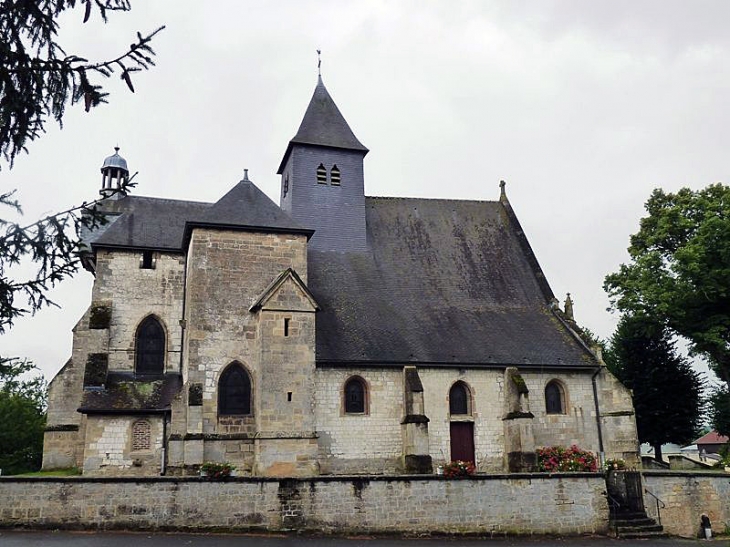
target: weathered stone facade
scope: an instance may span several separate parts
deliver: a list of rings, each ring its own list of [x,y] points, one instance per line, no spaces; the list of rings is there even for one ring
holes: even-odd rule
[[[315,533],[365,533],[518,535],[606,533],[609,529],[604,477],[597,474],[566,474],[552,477],[545,475],[486,476],[462,480],[449,480],[442,477],[322,477],[303,480],[235,479],[225,482],[208,482],[195,478],[120,479],[116,480],[73,478],[57,480],[16,480],[0,478],[0,527],[15,526],[57,528],[265,531],[295,531]]]
[[[636,461],[638,446],[631,397],[577,335],[575,322],[560,310],[503,190],[497,202],[369,198],[364,195],[363,145],[358,142],[320,80],[299,131],[288,146],[279,171],[282,176],[281,208],[274,204],[246,176],[215,204],[112,195],[102,205],[111,222],[89,235],[84,262],[95,277],[90,307],[75,327],[72,357],[50,384],[44,468],[80,466],[87,475],[195,474],[204,462],[231,462],[239,475],[289,477],[342,474],[428,473],[454,459],[474,461],[479,472],[534,471],[536,447],[571,444],[611,457]],[[117,154],[104,165],[127,165]],[[104,195],[111,193],[106,172]]]

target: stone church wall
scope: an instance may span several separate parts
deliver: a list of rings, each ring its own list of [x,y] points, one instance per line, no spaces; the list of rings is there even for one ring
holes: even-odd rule
[[[398,368],[327,368],[319,367],[316,376],[316,417],[320,448],[320,473],[392,473],[400,469],[403,446],[401,422],[404,416],[402,370]],[[424,389],[425,413],[428,418],[429,450],[435,466],[451,461],[450,421],[472,421],[474,425],[474,444],[477,469],[481,472],[499,473],[505,470],[505,432],[503,419],[506,413],[504,389],[504,374],[503,370],[430,368],[424,367],[418,370]],[[531,422],[536,447],[574,444],[598,454],[600,449],[591,376],[593,372],[571,373],[559,371],[552,373],[524,371],[522,376],[529,390],[529,410],[535,415]],[[627,440],[635,442],[636,434],[630,399],[625,400],[625,389],[609,377],[603,380],[608,387],[599,393],[601,412],[607,415],[604,419],[604,448],[608,457],[631,458],[635,451],[615,452],[616,438],[624,435]],[[344,414],[343,388],[346,380],[352,376],[358,376],[365,380],[368,390],[367,412],[361,416]],[[457,380],[466,384],[471,394],[471,415],[454,417],[449,416],[449,390]],[[565,414],[546,414],[545,387],[550,380],[558,380],[564,388]],[[607,431],[606,420],[610,420],[617,431]]]
[[[404,416],[403,402],[404,392],[402,367],[393,369],[321,368],[316,369],[316,419],[320,453],[320,472],[324,474],[333,473],[394,473],[400,468],[403,449],[401,422]],[[343,390],[346,380],[353,376],[360,376],[367,385],[366,410],[365,414],[345,414]]]
[[[105,475],[117,475],[122,471],[125,475],[148,476],[156,476],[160,475],[163,443],[163,424],[161,416],[123,416],[117,417],[88,415],[86,427],[86,446],[84,452],[84,474],[100,476]],[[147,426],[136,434],[142,438],[136,440],[142,448],[135,447],[135,430],[134,425],[139,422],[146,422]]]
[[[133,371],[135,364],[135,337],[138,326],[144,318],[151,314],[157,317],[165,328],[167,349],[165,371],[170,372],[180,371],[181,329],[184,280],[184,255],[154,252],[155,269],[140,269],[141,252],[98,250],[96,262],[96,278],[92,293],[92,306],[101,303],[111,303],[111,322],[109,332],[109,371]]]

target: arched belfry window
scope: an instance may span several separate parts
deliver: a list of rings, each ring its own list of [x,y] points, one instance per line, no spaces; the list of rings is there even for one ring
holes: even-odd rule
[[[545,390],[546,410],[547,414],[564,414],[566,409],[565,398],[565,393],[562,385],[557,380],[551,380],[546,386]]]
[[[327,171],[323,164],[321,163],[320,163],[316,171],[317,182],[320,184],[327,184]]]
[[[345,383],[344,390],[344,409],[346,414],[362,414],[366,413],[367,405],[367,391],[365,383],[363,379],[358,377],[352,377]]]
[[[162,374],[164,371],[165,347],[165,332],[159,321],[154,316],[149,316],[142,321],[137,330],[135,349],[136,350],[135,361],[135,372],[139,375],[151,375]]]
[[[459,381],[452,385],[449,394],[449,410],[451,415],[471,415],[471,398],[469,389],[464,383]]]
[[[251,415],[251,381],[248,373],[239,362],[232,362],[224,371],[220,377],[218,385],[218,415]]]
[[[341,183],[340,169],[335,165],[334,164],[330,171],[330,181],[332,185],[337,185],[338,187]]]

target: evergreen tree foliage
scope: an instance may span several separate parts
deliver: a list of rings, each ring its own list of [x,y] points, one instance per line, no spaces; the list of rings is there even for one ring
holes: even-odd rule
[[[11,166],[17,154],[26,149],[27,142],[35,139],[45,132],[45,124],[49,117],[61,124],[67,104],[83,102],[86,111],[106,101],[108,95],[98,82],[100,78],[107,78],[117,72],[130,90],[134,92],[131,74],[154,65],[154,54],[149,42],[164,26],[145,36],[137,32],[136,40],[115,59],[93,62],[82,56],[67,53],[58,41],[59,17],[65,11],[83,7],[85,23],[96,11],[106,23],[109,11],[128,11],[131,7],[129,0],[0,0],[0,154]]]
[[[701,375],[692,369],[690,363],[676,352],[675,344],[666,328],[649,318],[638,316],[623,316],[611,340],[606,357],[607,366],[627,388],[631,389],[636,416],[639,440],[654,446],[655,458],[662,461],[661,445],[667,443],[688,444],[698,436],[701,425],[703,402],[702,396],[703,382]]]
[[[131,74],[154,65],[151,40],[164,26],[145,36],[137,32],[136,40],[116,58],[93,63],[81,56],[67,53],[58,41],[59,17],[65,11],[83,7],[84,23],[96,12],[106,23],[109,12],[130,10],[130,0],[0,0],[0,158],[11,167],[18,153],[26,149],[27,143],[42,135],[49,117],[61,123],[67,105],[82,101],[87,111],[105,101],[108,95],[97,81],[117,73],[133,93]],[[81,232],[105,222],[94,202],[69,209],[25,226],[0,219],[0,335],[12,326],[14,319],[53,303],[47,297],[48,289],[78,270]],[[0,192],[0,207],[21,214],[21,206],[10,191]],[[37,269],[30,275],[19,276],[17,266],[26,260],[32,261]],[[120,190],[125,193],[132,185],[126,182]]]
[[[611,298],[614,307],[626,313],[651,317],[690,342],[693,353],[704,355],[721,380],[730,386],[730,187],[716,183],[698,191],[683,188],[676,193],[667,193],[660,189],[655,190],[645,205],[648,215],[641,220],[639,231],[631,237],[629,250],[632,262],[620,266],[619,271],[606,277],[604,287]]]
[[[42,375],[27,378],[35,367],[27,360],[0,358],[0,468],[4,476],[39,470],[42,462],[43,438],[46,419],[45,415],[46,403],[46,385]]]

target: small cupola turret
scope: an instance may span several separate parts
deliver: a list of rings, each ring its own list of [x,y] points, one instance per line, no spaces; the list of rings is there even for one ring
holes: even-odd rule
[[[120,147],[115,147],[115,153],[105,159],[101,168],[102,180],[102,185],[99,193],[105,198],[117,193],[123,192],[123,186],[129,177],[129,173],[126,160],[118,154]]]

